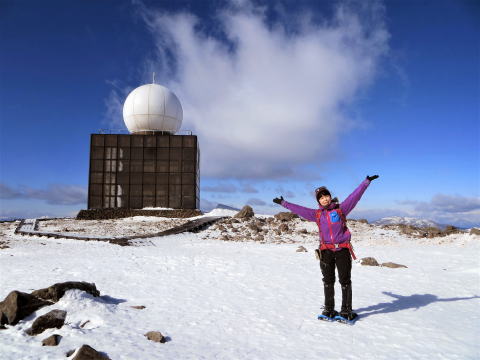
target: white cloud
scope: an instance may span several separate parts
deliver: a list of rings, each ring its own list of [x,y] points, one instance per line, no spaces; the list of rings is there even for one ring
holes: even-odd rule
[[[260,199],[256,198],[250,198],[247,202],[248,206],[249,205],[264,206],[268,204],[264,201]]]
[[[34,199],[43,200],[52,205],[77,205],[81,204],[86,205],[87,199],[87,189],[80,186],[61,184],[54,184],[50,185],[45,189],[36,189],[28,187],[19,187],[15,190],[7,185],[0,183],[0,198],[5,199]]]
[[[387,51],[388,33],[385,28],[383,7],[376,2],[369,2],[354,9],[343,5],[338,7],[333,18],[315,22],[309,14],[279,14],[279,22],[267,24],[264,9],[256,7],[246,0],[217,12],[215,23],[206,25],[189,13],[162,13],[140,6],[140,11],[154,36],[157,52],[156,62],[166,86],[172,89],[181,100],[184,110],[184,129],[191,129],[199,136],[202,153],[202,175],[220,178],[275,178],[294,175],[298,168],[308,164],[317,164],[336,155],[339,134],[355,125],[346,115],[345,108],[354,101],[357,94],[368,86],[374,77],[380,59]],[[203,32],[205,28],[214,29],[214,34]]]
[[[431,219],[441,224],[451,224],[457,226],[465,227],[480,226],[480,198],[476,197],[466,197],[458,195],[435,194],[429,202],[421,201],[403,201],[398,203],[412,206],[411,214],[417,217],[422,218]]]

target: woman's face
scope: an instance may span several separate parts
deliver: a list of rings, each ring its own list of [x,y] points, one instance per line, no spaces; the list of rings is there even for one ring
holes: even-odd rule
[[[329,195],[321,195],[321,197],[319,199],[319,204],[324,207],[327,207],[331,202],[331,196]]]

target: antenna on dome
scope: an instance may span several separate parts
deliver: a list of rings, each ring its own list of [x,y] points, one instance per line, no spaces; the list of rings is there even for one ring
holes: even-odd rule
[[[153,72],[153,76],[152,83],[155,84],[155,72]]]

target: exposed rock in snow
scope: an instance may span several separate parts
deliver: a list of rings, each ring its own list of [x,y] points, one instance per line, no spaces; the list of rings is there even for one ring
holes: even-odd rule
[[[407,266],[391,262],[386,262],[381,264],[382,267],[395,268],[407,268]]]
[[[158,331],[150,331],[143,335],[145,336],[149,339],[148,340],[160,343],[164,343],[166,342],[166,338]]]
[[[16,325],[21,320],[44,306],[51,305],[51,302],[40,299],[30,294],[18,291],[11,291],[1,303],[0,301],[0,310],[1,324]]]
[[[73,356],[72,360],[109,360],[109,357],[99,352],[93,348],[88,345],[85,344],[76,352],[74,358]]]
[[[377,260],[375,258],[371,257],[366,257],[361,259],[360,264],[366,266],[379,266],[379,264]]]
[[[469,233],[472,235],[480,235],[480,229],[475,228],[471,228]]]
[[[62,338],[63,337],[57,334],[54,334],[42,340],[42,346],[57,346]]]
[[[290,221],[296,218],[299,218],[299,216],[291,212],[281,212],[274,215],[274,218],[280,221]]]
[[[48,329],[53,328],[60,329],[64,324],[66,318],[67,312],[63,310],[54,309],[56,310],[52,310],[46,314],[39,317],[33,322],[32,327],[25,331],[28,335],[32,336],[37,335],[43,332]]]
[[[248,205],[246,205],[233,217],[240,219],[245,219],[250,218],[254,216],[254,212],[252,207]]]
[[[65,294],[65,292],[72,289],[76,289],[84,291],[90,294],[95,297],[100,296],[100,292],[97,289],[94,283],[80,282],[65,282],[61,283],[57,283],[47,288],[36,290],[30,294],[44,300],[55,302],[59,301],[61,297]]]

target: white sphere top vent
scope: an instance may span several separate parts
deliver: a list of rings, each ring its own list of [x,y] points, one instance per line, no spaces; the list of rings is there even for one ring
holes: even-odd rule
[[[174,134],[180,129],[183,118],[183,109],[176,95],[166,87],[153,83],[140,86],[132,91],[126,98],[123,108],[123,115],[124,121],[130,133],[136,133],[146,131],[162,131]]]

